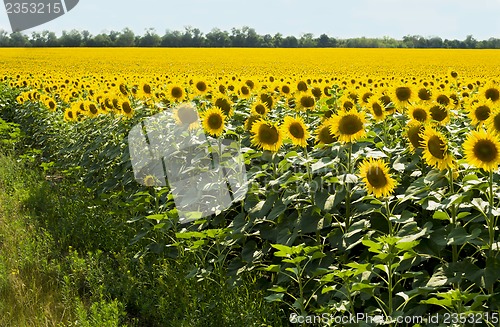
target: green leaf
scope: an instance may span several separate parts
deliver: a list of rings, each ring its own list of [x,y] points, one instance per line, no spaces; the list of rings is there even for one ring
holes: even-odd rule
[[[283,302],[284,293],[275,293],[277,294],[272,294],[264,298],[266,301],[271,302]]]
[[[461,226],[453,228],[448,236],[448,240],[447,244],[450,245],[462,245],[466,243],[470,242],[475,239],[481,234],[481,230],[478,228],[474,229],[471,234],[467,234],[469,233],[462,227]]]
[[[280,271],[280,265],[268,265],[270,266],[260,268],[259,270],[271,272],[275,272],[276,273]]]
[[[288,289],[281,286],[273,286],[273,287],[268,289],[268,291],[280,293],[288,291],[286,290]]]
[[[435,211],[433,215],[433,219],[444,220],[450,221],[450,218],[447,212],[441,211]]]

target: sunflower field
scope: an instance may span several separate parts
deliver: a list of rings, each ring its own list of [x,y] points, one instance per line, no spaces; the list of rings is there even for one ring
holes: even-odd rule
[[[338,49],[3,49],[0,55],[0,87],[10,92],[0,100],[1,118],[18,125],[25,136],[25,151],[36,156],[47,173],[85,186],[94,198],[92,205],[111,209],[136,231],[129,244],[138,249],[134,259],[149,257],[164,262],[191,254],[200,259],[186,277],[201,280],[224,274],[224,284],[237,288],[242,278],[250,278],[267,292],[265,300],[279,306],[292,323],[337,326],[473,326],[499,326],[500,285],[497,280],[500,269],[498,223],[499,211],[500,117],[500,57],[497,52],[468,50]],[[178,126],[201,128],[212,143],[228,138],[240,144],[246,170],[248,193],[228,209],[186,224],[180,222],[170,186],[159,186],[151,175],[134,176],[127,137],[133,127],[161,112],[174,112]],[[364,313],[363,321],[344,320]]]

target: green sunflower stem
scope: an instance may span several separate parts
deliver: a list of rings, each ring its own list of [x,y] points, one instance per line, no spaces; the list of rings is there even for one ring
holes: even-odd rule
[[[349,143],[347,147],[348,155],[347,166],[348,170],[346,175],[344,179],[344,184],[346,188],[346,196],[345,200],[346,210],[345,225],[345,229],[346,233],[349,230],[351,221],[351,206],[350,202],[351,194],[351,190],[350,183],[347,182],[347,175],[351,175],[352,173],[352,164],[351,160],[352,154],[352,143]]]
[[[451,196],[455,194],[454,187],[453,173],[453,169],[449,167],[448,171],[449,175],[450,189],[450,194]],[[451,223],[453,228],[456,228],[457,224],[456,217],[457,219],[456,213],[456,209],[455,204],[452,204],[451,209]],[[453,243],[452,248],[452,262],[455,263],[458,261],[458,252],[457,245]]]
[[[309,195],[311,200],[311,204],[314,204],[314,190],[311,188],[313,184],[312,182],[313,180],[311,167],[309,159],[309,156],[307,144],[306,145],[304,148],[304,152],[306,161],[306,166],[309,183]]]
[[[394,234],[393,226],[391,220],[392,213],[390,209],[389,200],[389,198],[386,198],[385,201],[385,205],[386,215],[388,223],[389,232],[390,236],[393,236]]]
[[[493,215],[494,198],[493,187],[493,171],[489,171],[489,199],[488,220],[489,242],[489,256],[491,259],[494,255],[493,247],[495,239],[495,218]]]

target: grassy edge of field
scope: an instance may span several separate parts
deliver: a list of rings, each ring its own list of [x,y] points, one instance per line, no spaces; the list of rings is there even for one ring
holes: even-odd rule
[[[26,155],[9,151],[0,151],[0,326],[244,326],[280,326],[284,324],[283,315],[278,306],[265,302],[263,290],[256,289],[252,280],[246,280],[239,287],[229,288],[222,284],[226,276],[218,276],[221,281],[187,279],[186,275],[194,263],[192,258],[185,257],[174,260],[131,260],[135,249],[128,247],[126,232],[120,233],[121,226],[109,216],[106,208],[90,207],[85,189],[75,189],[75,183],[48,180],[40,167],[26,160]]]

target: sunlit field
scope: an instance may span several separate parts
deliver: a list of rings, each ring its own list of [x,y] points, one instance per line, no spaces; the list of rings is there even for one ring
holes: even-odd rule
[[[142,246],[136,257],[154,257],[160,262],[193,254],[198,260],[189,277],[203,279],[221,276],[235,285],[245,277],[260,285],[268,302],[276,302],[287,316],[328,315],[331,325],[337,326],[337,318],[362,312],[403,327],[401,317],[439,315],[443,326],[453,323],[451,314],[461,315],[478,323],[499,324],[498,305],[500,298],[498,245],[500,134],[500,53],[494,50],[323,49],[1,49],[0,70],[6,99],[1,107],[3,119],[19,124],[48,174],[80,182],[94,196],[95,206],[112,206],[114,212],[137,231],[130,244]],[[161,112],[173,112],[177,125],[191,132],[198,127],[214,145],[226,138],[240,143],[248,180],[246,196],[228,209],[187,224],[180,224],[171,189],[147,174],[133,174],[127,135],[134,126]]]

